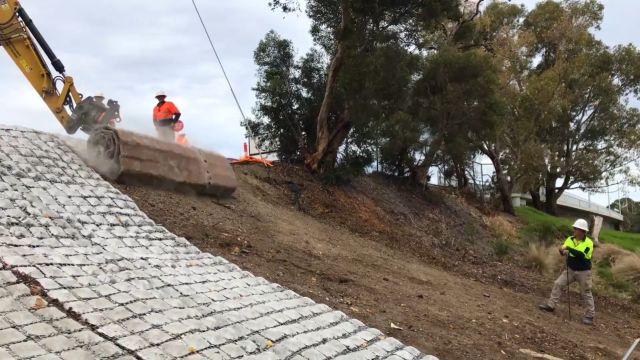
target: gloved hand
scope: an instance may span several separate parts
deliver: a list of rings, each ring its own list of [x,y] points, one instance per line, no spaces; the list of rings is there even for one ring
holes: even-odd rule
[[[564,256],[565,255],[567,251],[565,246],[564,245],[560,247],[559,250],[560,255]]]

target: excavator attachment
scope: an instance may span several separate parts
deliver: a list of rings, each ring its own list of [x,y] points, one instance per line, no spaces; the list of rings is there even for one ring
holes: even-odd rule
[[[64,64],[55,54],[26,11],[17,0],[0,0],[0,44],[41,97],[68,134],[73,134],[79,130],[89,133],[95,128],[105,125],[110,121],[119,119],[119,104],[111,99],[106,105],[96,101],[91,97],[84,98],[76,89],[73,78],[66,75],[66,70]],[[59,75],[54,76],[46,61],[45,56]]]
[[[109,99],[106,105],[100,102],[96,102],[93,97],[89,97],[82,100],[73,110],[71,114],[70,119],[65,129],[70,134],[74,134],[79,129],[88,134],[90,134],[95,130],[107,126],[112,121],[120,121],[120,107],[117,101]]]
[[[219,197],[228,197],[233,194],[237,186],[235,174],[231,166],[223,156],[195,148],[167,142],[151,137],[123,130],[107,127],[93,130],[89,138],[87,144],[86,160],[90,166],[107,178],[122,183],[144,185]]]

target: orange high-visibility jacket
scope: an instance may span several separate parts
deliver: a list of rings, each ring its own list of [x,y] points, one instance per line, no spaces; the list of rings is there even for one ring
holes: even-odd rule
[[[166,101],[161,105],[156,105],[153,110],[153,118],[154,122],[164,119],[168,119],[172,118],[174,114],[176,114],[180,112],[173,102]]]

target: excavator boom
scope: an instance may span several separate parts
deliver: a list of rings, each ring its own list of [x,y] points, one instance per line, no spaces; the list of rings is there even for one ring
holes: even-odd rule
[[[61,124],[69,134],[73,134],[79,129],[89,133],[96,127],[105,124],[110,120],[119,119],[119,104],[111,99],[106,105],[95,102],[90,97],[85,99],[76,89],[73,78],[67,75],[62,61],[57,57],[48,44],[25,10],[17,0],[0,0],[0,44],[6,51]],[[60,75],[53,75],[40,49],[44,52],[54,69]]]

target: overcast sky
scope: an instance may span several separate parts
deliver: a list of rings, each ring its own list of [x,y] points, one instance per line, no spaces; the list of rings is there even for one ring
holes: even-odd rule
[[[20,0],[73,78],[79,90],[88,96],[100,90],[121,103],[123,120],[122,127],[149,134],[154,134],[151,118],[155,92],[165,90],[182,112],[186,133],[195,145],[220,152],[228,156],[241,155],[245,131],[240,125],[241,117],[211,51],[191,2],[187,0],[68,0],[64,1],[38,0]],[[270,11],[265,0],[198,0],[198,5],[217,47],[245,113],[249,115],[254,104],[255,67],[252,56],[257,43],[271,29],[292,40],[301,54],[311,46],[308,21],[303,14],[284,15]],[[7,56],[0,56],[0,80],[4,88],[0,110],[0,123],[20,125],[56,133],[64,132],[37,94]],[[637,42],[640,34],[635,18],[640,11],[640,2],[635,0],[605,0],[605,18],[600,37],[609,44]],[[523,1],[529,8],[537,1]]]

